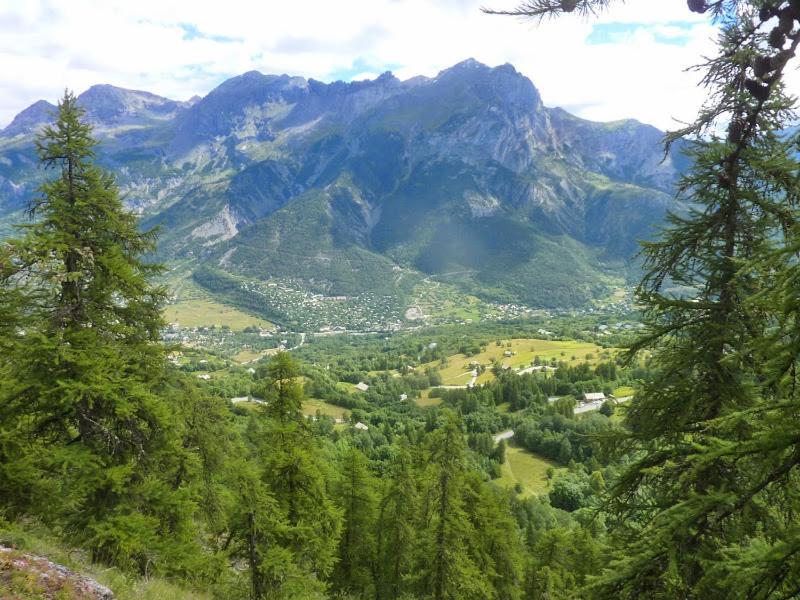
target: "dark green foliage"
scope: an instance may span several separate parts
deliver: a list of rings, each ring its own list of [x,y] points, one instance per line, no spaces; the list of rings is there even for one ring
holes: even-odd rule
[[[12,514],[34,511],[61,525],[85,542],[97,558],[143,569],[154,560],[163,560],[169,550],[155,536],[159,529],[172,531],[177,544],[188,543],[185,518],[191,511],[189,494],[155,475],[165,468],[171,469],[169,451],[173,434],[169,410],[159,397],[164,371],[164,348],[157,343],[164,291],[147,282],[159,267],[142,263],[141,256],[153,247],[153,233],[139,233],[135,217],[124,211],[112,177],[94,165],[91,128],[80,121],[81,112],[68,92],[60,103],[56,124],[45,128],[37,143],[43,165],[57,170],[57,177],[41,185],[41,195],[29,208],[36,221],[24,227],[22,239],[8,241],[2,281],[3,295],[24,296],[25,302],[3,304],[15,313],[10,320],[22,329],[4,337],[2,406],[3,468],[0,472],[3,501]]]
[[[638,291],[650,332],[631,348],[633,353],[646,349],[652,353],[654,371],[625,415],[630,432],[616,439],[617,447],[634,457],[611,490],[611,514],[617,519],[615,560],[594,588],[599,597],[628,598],[720,597],[733,598],[784,598],[797,594],[797,562],[787,550],[798,542],[791,525],[795,512],[797,450],[791,427],[777,425],[794,421],[794,362],[771,369],[776,348],[770,344],[782,336],[787,307],[771,295],[783,274],[794,272],[796,260],[787,258],[796,216],[797,166],[795,149],[778,134],[792,117],[793,99],[784,96],[778,72],[773,84],[755,89],[742,79],[754,56],[769,52],[752,11],[735,7],[735,3],[718,3],[723,14],[720,55],[707,65],[712,98],[696,123],[675,135],[696,135],[688,151],[694,165],[681,184],[682,193],[695,207],[685,217],[672,216],[660,241],[645,245],[647,271]],[[712,128],[728,119],[727,136],[719,137]],[[679,286],[688,292],[680,296],[669,293],[669,286]]]
[[[299,367],[287,353],[278,353],[268,365],[255,393],[267,401],[263,414],[253,417],[248,434],[255,451],[254,458],[260,470],[259,479],[271,504],[260,509],[278,524],[268,532],[277,542],[257,539],[251,543],[249,533],[257,522],[257,513],[247,517],[246,542],[257,562],[249,560],[255,588],[262,590],[262,595],[255,598],[290,597],[300,589],[312,597],[312,590],[321,595],[325,589],[323,580],[334,566],[341,525],[341,516],[329,493],[329,473],[318,446],[301,412],[304,395],[298,379]]]
[[[555,507],[570,512],[577,510],[585,506],[591,494],[589,478],[582,470],[572,471],[557,478],[549,494],[550,504]]]
[[[338,504],[342,509],[342,532],[338,550],[338,559],[332,575],[333,587],[344,592],[359,593],[372,596],[374,563],[376,550],[376,532],[377,506],[376,483],[369,469],[367,460],[363,453],[355,446],[349,446],[341,451],[339,473],[334,496]]]

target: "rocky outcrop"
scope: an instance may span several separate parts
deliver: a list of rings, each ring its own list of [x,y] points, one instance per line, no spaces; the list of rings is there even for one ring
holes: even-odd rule
[[[95,581],[40,556],[26,554],[12,548],[0,546],[0,592],[10,594],[2,598],[31,597],[66,600],[114,600],[114,595],[111,590]]]

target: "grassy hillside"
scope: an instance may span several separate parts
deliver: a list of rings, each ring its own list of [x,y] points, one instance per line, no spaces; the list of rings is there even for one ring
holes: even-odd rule
[[[522,488],[521,496],[525,497],[542,495],[548,492],[549,482],[546,471],[551,468],[555,470],[560,468],[558,464],[545,458],[539,456],[524,449],[513,446],[509,446],[506,450],[506,461],[501,467],[501,477],[494,482],[499,485],[512,489],[519,484]]]
[[[571,340],[552,340],[532,338],[500,340],[500,344],[494,343],[488,344],[485,350],[474,355],[455,354],[447,357],[447,364],[440,371],[444,385],[465,385],[470,379],[470,363],[476,363],[489,367],[494,361],[502,365],[507,365],[515,369],[528,367],[538,356],[542,364],[548,363],[553,359],[571,364],[586,362],[592,365],[613,354],[611,350],[603,348],[593,343]],[[477,378],[478,385],[496,379],[489,368]],[[421,366],[424,368],[437,367],[439,363],[434,362]],[[504,355],[508,352],[512,353],[511,357]]]

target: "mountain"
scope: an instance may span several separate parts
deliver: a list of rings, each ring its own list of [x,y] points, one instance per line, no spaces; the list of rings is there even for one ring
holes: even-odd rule
[[[580,305],[607,291],[623,275],[640,239],[648,238],[674,203],[673,186],[686,161],[677,151],[664,158],[660,142],[663,132],[633,120],[597,124],[545,105],[535,85],[508,64],[492,68],[470,59],[430,77],[401,81],[388,72],[370,81],[325,83],[300,77],[249,72],[226,81],[203,98],[181,103],[151,94],[102,85],[92,87],[78,97],[103,144],[99,148],[101,163],[116,172],[128,204],[143,216],[144,226],[161,226],[160,259],[187,260],[205,268],[199,280],[210,283],[280,280],[325,296],[379,294],[407,299],[417,285],[437,278],[489,300],[549,307]],[[36,167],[31,136],[48,120],[52,106],[41,100],[19,114],[0,134],[0,219],[10,220],[32,195],[43,174]]]

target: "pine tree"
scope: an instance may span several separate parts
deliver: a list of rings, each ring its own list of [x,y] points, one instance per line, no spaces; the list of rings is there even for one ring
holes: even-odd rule
[[[476,534],[465,508],[464,497],[467,468],[465,462],[466,447],[460,421],[455,414],[448,410],[443,412],[444,424],[430,435],[430,465],[423,488],[424,501],[422,515],[423,532],[417,552],[417,590],[420,595],[436,600],[475,599],[491,598],[493,593],[488,574],[482,572],[474,556]]]
[[[800,43],[800,4],[784,0],[692,0],[688,9],[711,14],[720,27],[719,55],[701,65],[710,98],[694,123],[668,137],[671,143],[683,138],[694,166],[679,185],[689,210],[672,218],[660,240],[645,246],[645,276],[637,291],[650,332],[632,348],[631,356],[644,349],[652,353],[654,372],[628,410],[629,435],[614,441],[635,459],[610,490],[617,550],[613,563],[592,588],[598,597],[627,598],[723,597],[728,598],[789,598],[800,594],[800,543],[796,523],[800,455],[795,388],[796,335],[798,186],[797,140],[786,134],[795,100],[784,92],[782,78]],[[573,10],[589,13],[611,3],[607,0],[583,0],[571,3],[531,0],[512,13],[539,18]],[[683,288],[684,294],[670,294],[669,288]]]
[[[0,406],[1,437],[14,443],[3,444],[0,497],[12,515],[31,511],[57,523],[89,545],[95,558],[143,567],[153,561],[148,549],[157,547],[156,532],[171,528],[156,512],[164,505],[148,508],[148,496],[155,492],[158,452],[170,426],[170,414],[156,393],[164,371],[164,348],[158,343],[164,290],[149,283],[160,267],[143,262],[143,256],[154,247],[154,232],[140,233],[135,216],[124,209],[113,178],[94,164],[94,140],[73,95],[67,91],[59,104],[55,124],[45,127],[36,142],[42,164],[58,175],[40,186],[40,196],[29,206],[33,221],[23,227],[22,237],[8,241],[2,253],[2,295],[24,297],[25,303],[13,302],[19,327],[14,336],[4,336],[3,384]],[[183,502],[176,495],[168,502]]]
[[[414,565],[414,553],[420,522],[420,501],[418,487],[418,466],[413,459],[411,447],[406,442],[401,442],[391,463],[388,474],[384,478],[376,525],[376,554],[375,566],[376,596],[377,600],[395,600],[410,591],[408,580]]]
[[[504,492],[484,484],[475,473],[471,473],[467,482],[467,504],[469,517],[473,524],[475,535],[473,542],[478,569],[488,578],[493,590],[491,597],[500,600],[516,600],[521,598],[523,579],[523,553],[521,533],[511,515],[508,497]]]
[[[269,561],[264,584],[264,598],[290,597],[305,586],[308,599],[324,591],[324,582],[334,566],[341,525],[341,514],[333,503],[329,489],[330,477],[318,444],[311,432],[302,413],[303,390],[299,380],[299,367],[288,353],[278,353],[268,364],[264,378],[255,392],[266,399],[267,404],[254,426],[253,438],[257,447],[255,458],[261,466],[261,479],[270,498],[274,498],[273,518],[282,524],[279,531],[274,532],[276,543],[269,550],[271,556],[277,556],[280,549],[282,561]],[[285,576],[291,564],[292,578]]]
[[[375,548],[376,504],[375,481],[369,470],[368,460],[361,451],[352,444],[341,451],[339,476],[335,490],[335,498],[343,513],[341,538],[339,542],[338,557],[331,579],[334,588],[359,597],[375,597],[373,580]]]

